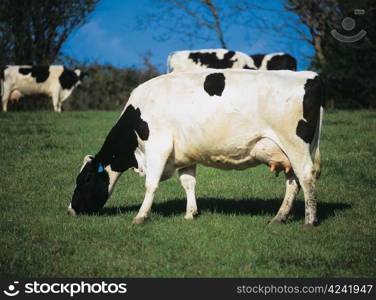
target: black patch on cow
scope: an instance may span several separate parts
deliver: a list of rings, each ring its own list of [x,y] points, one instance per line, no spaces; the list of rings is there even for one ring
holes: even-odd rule
[[[95,159],[88,162],[80,173],[77,177],[76,182],[76,187],[72,199],[71,203],[72,207],[77,214],[84,213],[93,213],[99,211],[104,205],[109,197],[108,193],[109,181],[109,176],[107,171],[98,172],[99,166],[99,161]]]
[[[65,89],[70,89],[76,84],[79,79],[79,78],[75,72],[71,70],[64,67],[64,69],[62,73],[59,77],[59,81],[62,88]]]
[[[19,68],[19,73],[23,75],[27,75],[31,73],[32,72],[32,68],[30,67],[21,67],[23,68]]]
[[[0,80],[4,80],[5,76],[4,71],[5,73],[5,69],[8,67],[0,66]]]
[[[31,76],[35,78],[37,83],[41,83],[45,81],[46,81],[49,76],[50,72],[49,71],[49,66],[41,66],[35,65],[37,66],[25,67],[20,67],[19,69],[19,73],[23,75],[27,75],[31,73]]]
[[[191,52],[188,57],[188,58],[192,60],[197,64],[203,65],[209,68],[222,69],[228,68],[232,68],[233,64],[237,61],[237,59],[233,60],[232,58],[235,54],[235,52],[233,51],[227,51],[229,52],[225,53],[222,59],[219,59],[216,52]]]
[[[136,109],[130,104],[107,136],[101,149],[95,157],[97,159],[105,166],[111,165],[112,170],[119,172],[123,172],[131,167],[138,167],[134,152],[138,145],[136,132],[142,140],[147,140],[149,136],[149,129],[148,125],[141,117],[141,113],[139,108]]]
[[[112,171],[123,172],[131,167],[138,167],[134,152],[138,145],[136,132],[142,140],[147,140],[149,136],[149,128],[147,123],[141,117],[140,109],[136,109],[131,105],[129,105],[118,121],[108,134],[102,147],[98,153],[88,162],[78,176],[76,182],[76,187],[72,199],[71,204],[76,213],[89,213],[96,212],[103,207],[108,198],[109,176],[107,172],[104,168],[110,164]]]
[[[260,68],[260,67],[265,56],[265,54],[257,54],[249,56],[252,58],[257,69]]]
[[[208,75],[207,75],[205,79],[204,86],[205,91],[211,96],[215,95],[220,96],[221,96],[223,91],[225,87],[225,77],[223,73],[213,73]]]
[[[312,143],[314,136],[316,127],[318,124],[320,113],[320,107],[324,105],[325,100],[323,91],[324,91],[321,80],[318,75],[313,79],[309,79],[307,80],[304,88],[305,92],[303,100],[303,116],[305,120],[301,119],[298,123],[296,130],[296,134],[303,140],[307,143]]]
[[[284,54],[282,55],[276,55],[271,58],[267,63],[267,70],[292,70],[296,71],[297,67],[297,62],[295,58],[288,54]]]

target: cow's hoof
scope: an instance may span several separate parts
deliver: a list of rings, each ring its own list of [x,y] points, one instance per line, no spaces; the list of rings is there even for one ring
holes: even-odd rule
[[[143,224],[147,218],[145,217],[137,217],[133,218],[132,224],[136,225],[141,224]]]
[[[194,220],[195,218],[198,214],[197,210],[196,212],[185,213],[187,214],[184,216],[185,221],[186,220]]]
[[[135,217],[132,222],[132,224],[136,225],[141,224],[143,224],[145,220],[145,218],[143,217]]]
[[[274,218],[267,223],[268,226],[275,225],[280,225],[285,223],[285,221],[281,219],[275,218]]]
[[[194,220],[194,217],[195,215],[191,213],[187,214],[184,216],[185,221],[186,220]]]

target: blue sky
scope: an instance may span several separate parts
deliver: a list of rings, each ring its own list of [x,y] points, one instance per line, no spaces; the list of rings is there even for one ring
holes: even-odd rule
[[[177,35],[171,34],[169,39],[160,41],[155,37],[160,37],[166,32],[163,26],[159,27],[155,26],[138,26],[137,19],[145,14],[159,11],[156,0],[102,0],[89,18],[89,22],[75,31],[73,33],[64,45],[63,52],[68,55],[81,61],[108,63],[118,67],[142,67],[142,56],[148,52],[152,52],[151,61],[161,72],[165,72],[166,60],[169,53],[178,50],[213,48],[221,48],[214,34],[212,39],[207,41],[196,40],[184,41]],[[287,52],[295,56],[298,60],[298,69],[306,69],[309,62],[307,56],[312,55],[313,49],[305,42],[283,37],[276,32],[265,32],[240,25],[232,24],[225,32],[228,48],[249,54],[277,52]],[[279,18],[261,11],[257,11],[258,16],[263,18],[265,23],[282,22]],[[269,0],[273,8],[280,8],[282,0]]]

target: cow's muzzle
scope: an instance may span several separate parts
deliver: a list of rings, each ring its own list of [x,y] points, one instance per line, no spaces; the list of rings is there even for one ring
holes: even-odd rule
[[[77,214],[73,208],[69,207],[67,213],[68,215],[73,216],[77,216]]]

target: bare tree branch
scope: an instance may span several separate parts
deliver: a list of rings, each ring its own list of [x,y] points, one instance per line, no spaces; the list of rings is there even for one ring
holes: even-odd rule
[[[99,0],[79,0],[55,1],[31,0],[27,1],[19,0],[2,0],[0,3],[0,25],[1,31],[0,36],[2,40],[0,44],[0,61],[4,64],[49,64],[53,63],[59,54],[62,46],[74,29],[85,23],[89,14],[93,11]],[[3,50],[4,46],[8,51]]]
[[[139,20],[139,24],[151,26],[162,26],[166,29],[167,33],[162,36],[163,40],[168,35],[172,34],[182,36],[186,38],[205,40],[211,40],[216,39],[222,48],[227,48],[228,42],[225,37],[225,29],[227,29],[234,23],[230,21],[236,17],[236,11],[228,5],[216,0],[159,0],[159,13],[150,14]],[[230,3],[235,0],[229,0]],[[194,25],[192,26],[192,20]]]
[[[202,3],[208,7],[211,13],[214,18],[214,22],[215,22],[214,28],[217,34],[221,44],[223,48],[227,49],[227,46],[224,40],[223,32],[221,27],[220,18],[217,9],[210,0],[201,0]]]

